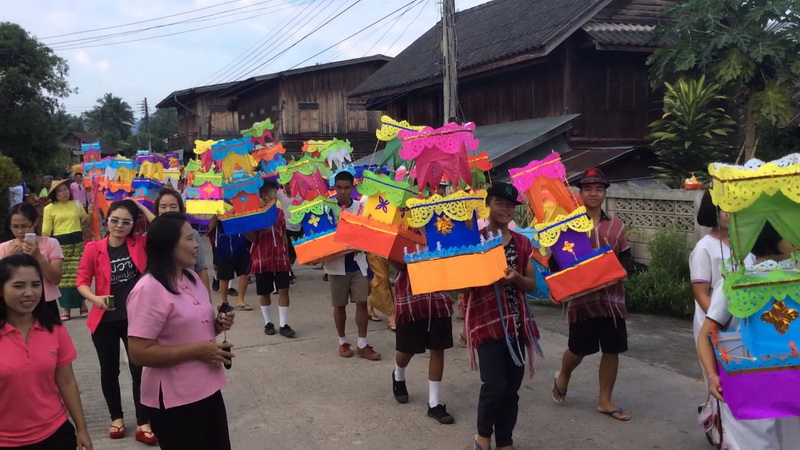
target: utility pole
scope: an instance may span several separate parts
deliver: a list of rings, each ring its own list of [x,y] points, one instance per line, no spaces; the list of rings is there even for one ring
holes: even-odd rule
[[[148,146],[148,151],[152,154],[151,136],[149,122],[149,112],[148,107],[147,98],[145,97],[143,106],[147,132]]]
[[[443,65],[444,106],[443,108],[445,125],[453,118],[457,116],[457,103],[458,99],[457,88],[457,70],[455,34],[455,0],[442,0],[442,18],[443,38],[442,43]]]

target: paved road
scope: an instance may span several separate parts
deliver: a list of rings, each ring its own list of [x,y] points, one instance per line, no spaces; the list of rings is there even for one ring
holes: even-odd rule
[[[293,304],[289,321],[299,335],[294,340],[265,335],[253,284],[247,299],[257,310],[237,313],[235,329],[228,333],[228,340],[236,344],[234,368],[228,372],[229,387],[224,391],[234,449],[469,449],[475,431],[476,407],[480,383],[477,372],[470,371],[467,352],[459,347],[447,353],[442,397],[457,421],[453,426],[440,425],[424,415],[427,396],[427,356],[415,357],[407,373],[411,402],[405,405],[396,404],[391,394],[390,376],[393,369],[394,336],[383,323],[370,323],[369,340],[384,357],[379,363],[357,358],[343,359],[338,356],[327,284],[322,281],[322,272],[308,268],[297,269],[298,281],[290,290]],[[694,406],[704,398],[704,389],[698,381],[691,345],[691,322],[647,316],[634,316],[629,322],[632,350],[622,358],[615,400],[633,414],[630,423],[619,422],[596,413],[598,356],[588,358],[574,375],[565,406],[556,406],[549,397],[553,374],[560,365],[560,356],[566,346],[566,325],[558,309],[538,306],[535,311],[542,330],[542,345],[547,359],[537,363],[537,375],[526,379],[520,392],[520,413],[515,435],[517,449],[704,449],[709,448],[695,422]],[[131,437],[115,441],[106,438],[109,421],[100,387],[99,366],[84,321],[74,319],[67,324],[80,354],[75,365],[95,449],[145,449]],[[123,397],[129,431],[135,426],[128,374],[123,366]],[[355,322],[348,320],[348,334],[355,343]]]

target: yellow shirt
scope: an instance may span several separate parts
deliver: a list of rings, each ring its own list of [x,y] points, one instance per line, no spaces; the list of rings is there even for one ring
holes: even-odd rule
[[[48,204],[44,209],[42,228],[42,234],[48,236],[55,236],[73,233],[82,231],[82,221],[88,216],[83,207],[74,201],[69,201],[65,203],[57,202]]]

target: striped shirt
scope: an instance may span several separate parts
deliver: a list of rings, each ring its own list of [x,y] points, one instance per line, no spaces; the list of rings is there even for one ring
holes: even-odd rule
[[[288,246],[286,236],[286,223],[284,214],[282,210],[278,210],[278,218],[273,226],[265,229],[259,230],[251,249],[251,257],[250,274],[254,275],[267,272],[287,272],[291,270],[291,265],[289,261]]]
[[[602,289],[570,300],[568,306],[568,323],[573,323],[596,317],[605,317],[626,318],[624,280]],[[630,245],[626,235],[624,225],[621,220],[611,217],[601,210],[600,220],[592,231],[590,239],[594,249],[598,249],[606,245],[610,246],[618,258],[620,253],[630,249]]]
[[[411,291],[410,279],[407,270],[398,270],[396,274],[394,285],[395,309],[396,322],[398,325],[410,323],[422,320],[441,318],[447,318],[452,316],[453,309],[451,296],[444,292],[436,292],[427,294],[413,295]]]

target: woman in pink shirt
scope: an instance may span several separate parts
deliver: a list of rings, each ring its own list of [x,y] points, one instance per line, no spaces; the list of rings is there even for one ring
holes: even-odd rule
[[[0,245],[0,259],[9,256],[19,254],[28,254],[35,258],[41,267],[43,274],[43,284],[46,307],[58,317],[59,313],[57,300],[61,295],[58,285],[61,281],[62,267],[64,257],[59,242],[53,238],[37,235],[33,241],[26,241],[26,235],[35,233],[38,214],[36,210],[31,204],[21,203],[10,209],[9,216],[9,229],[14,238]]]
[[[0,361],[0,447],[7,448],[68,449],[93,449],[88,433],[78,388],[71,365],[77,355],[71,339],[58,317],[50,312],[44,302],[43,273],[36,260],[28,254],[17,254],[0,260]],[[67,418],[67,410],[75,423],[75,428]]]
[[[233,325],[233,313],[217,316],[217,312],[211,303],[208,292],[191,268],[195,265],[199,246],[186,216],[180,213],[169,212],[155,218],[148,229],[146,248],[147,270],[128,297],[128,327],[130,356],[133,363],[144,367],[141,385],[141,403],[147,408],[153,430],[158,436],[161,449],[225,450],[231,448],[225,407],[221,391],[227,384],[222,363],[229,363],[232,357],[230,343],[216,343],[216,336]]]

